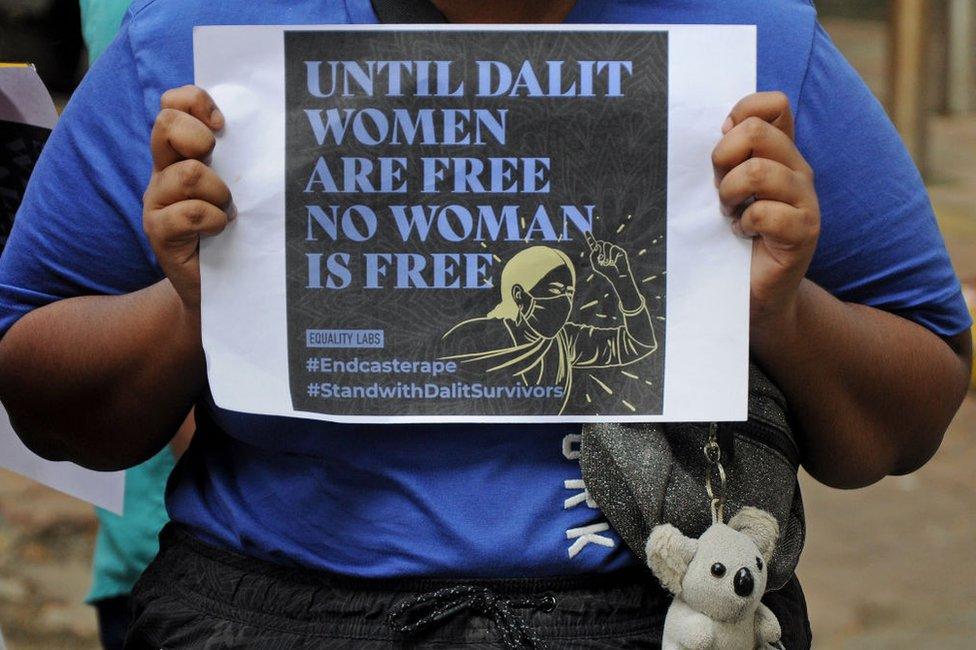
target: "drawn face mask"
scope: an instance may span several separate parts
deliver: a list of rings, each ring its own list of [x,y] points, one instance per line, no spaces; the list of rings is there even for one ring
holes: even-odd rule
[[[573,306],[572,287],[565,292],[559,295],[543,297],[538,297],[528,294],[530,300],[528,308],[523,315],[523,319],[526,325],[543,338],[553,338],[565,326]]]

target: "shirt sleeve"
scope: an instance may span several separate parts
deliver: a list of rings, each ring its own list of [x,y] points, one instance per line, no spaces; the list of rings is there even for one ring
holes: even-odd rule
[[[44,148],[28,184],[9,239],[0,259],[0,337],[27,312],[61,299],[80,295],[128,293],[148,286],[162,278],[142,229],[142,195],[152,169],[149,142],[152,120],[148,114],[127,29],[125,25],[117,38],[91,69],[74,94]]]
[[[656,350],[656,340],[653,346],[644,344],[633,337],[625,326],[611,327],[600,327],[569,322],[564,326],[572,356],[571,361],[573,367],[607,368],[630,365],[647,357]]]
[[[943,336],[955,335],[972,325],[922,179],[895,129],[876,99],[818,24],[796,114],[796,135],[798,146],[815,171],[822,221],[819,243],[808,277],[842,300],[868,305],[904,316]]]

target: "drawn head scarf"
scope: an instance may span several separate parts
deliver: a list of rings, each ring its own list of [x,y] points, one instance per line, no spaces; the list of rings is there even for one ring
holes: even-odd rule
[[[575,271],[573,263],[567,255],[561,251],[547,246],[533,246],[520,251],[510,259],[503,269],[501,275],[501,302],[487,314],[487,318],[517,320],[519,308],[512,294],[513,286],[518,285],[530,294],[537,284],[548,274],[554,270],[563,266],[568,267],[571,277],[571,284],[575,285]]]

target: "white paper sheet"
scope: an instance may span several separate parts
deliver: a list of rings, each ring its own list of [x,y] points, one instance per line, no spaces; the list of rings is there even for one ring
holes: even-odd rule
[[[654,317],[665,344],[652,353],[664,369],[660,409],[632,413],[618,404],[607,412],[586,413],[581,394],[576,413],[489,413],[490,408],[459,413],[458,400],[441,410],[409,405],[401,412],[367,412],[382,400],[360,400],[358,413],[307,407],[295,390],[295,374],[302,370],[290,356],[286,261],[286,76],[285,31],[325,30],[349,47],[345,32],[366,39],[371,33],[432,34],[440,30],[526,32],[525,26],[419,26],[197,27],[194,33],[196,83],[210,92],[228,120],[214,152],[212,166],[230,186],[239,217],[219,236],[202,242],[201,250],[203,338],[212,392],[219,407],[237,411],[348,422],[571,421],[743,421],[747,415],[748,322],[750,242],[735,237],[721,213],[709,158],[728,112],[739,99],[755,90],[756,35],[754,26],[607,26],[603,25],[531,26],[530,33],[571,31],[604,33],[606,38],[638,32],[667,32],[667,171],[666,268],[660,269],[666,278],[666,308]],[[619,387],[579,371],[575,391],[586,383],[586,401]],[[312,349],[312,330],[303,330],[317,364],[341,356],[329,342],[321,353]],[[619,386],[645,378],[619,365]],[[322,322],[322,328],[335,340],[344,326]],[[365,327],[350,334],[364,340],[374,331]],[[612,310],[602,316],[625,322],[626,317]],[[337,373],[327,379],[338,384],[351,379]],[[315,57],[329,60],[329,48],[323,48]],[[361,309],[368,314],[374,302],[366,298]],[[409,301],[402,310],[405,323],[410,319]],[[628,248],[627,232],[617,243]],[[425,55],[405,51],[403,59]],[[597,239],[610,239],[613,233],[601,232]],[[582,259],[587,250],[574,241]],[[356,354],[370,354],[364,343]],[[628,250],[632,261],[641,253]]]
[[[0,467],[11,470],[64,493],[121,515],[123,510],[125,472],[99,472],[88,470],[69,462],[53,462],[45,460],[29,451],[19,440],[10,426],[6,412],[0,407]]]
[[[0,406],[0,467],[14,471],[72,496],[120,514],[123,508],[124,484],[124,472],[96,472],[82,468],[72,463],[47,461],[29,451],[20,441],[11,427],[6,412]],[[0,120],[51,129],[57,120],[57,113],[51,98],[33,66],[0,66]]]
[[[0,120],[27,124],[52,129],[58,117],[53,101],[33,66],[27,65],[0,66]]]

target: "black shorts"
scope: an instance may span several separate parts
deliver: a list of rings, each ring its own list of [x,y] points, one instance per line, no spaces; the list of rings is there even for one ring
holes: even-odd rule
[[[125,646],[128,650],[253,648],[265,650],[288,649],[472,648],[529,647],[562,649],[583,648],[659,648],[669,596],[646,570],[566,577],[460,581],[439,579],[369,580],[280,566],[211,547],[171,524],[162,532],[160,553],[136,586],[133,596],[135,618]],[[811,638],[803,595],[795,578],[782,589],[766,595],[764,601],[780,619],[787,650],[809,649]],[[390,612],[400,612],[391,625]]]

